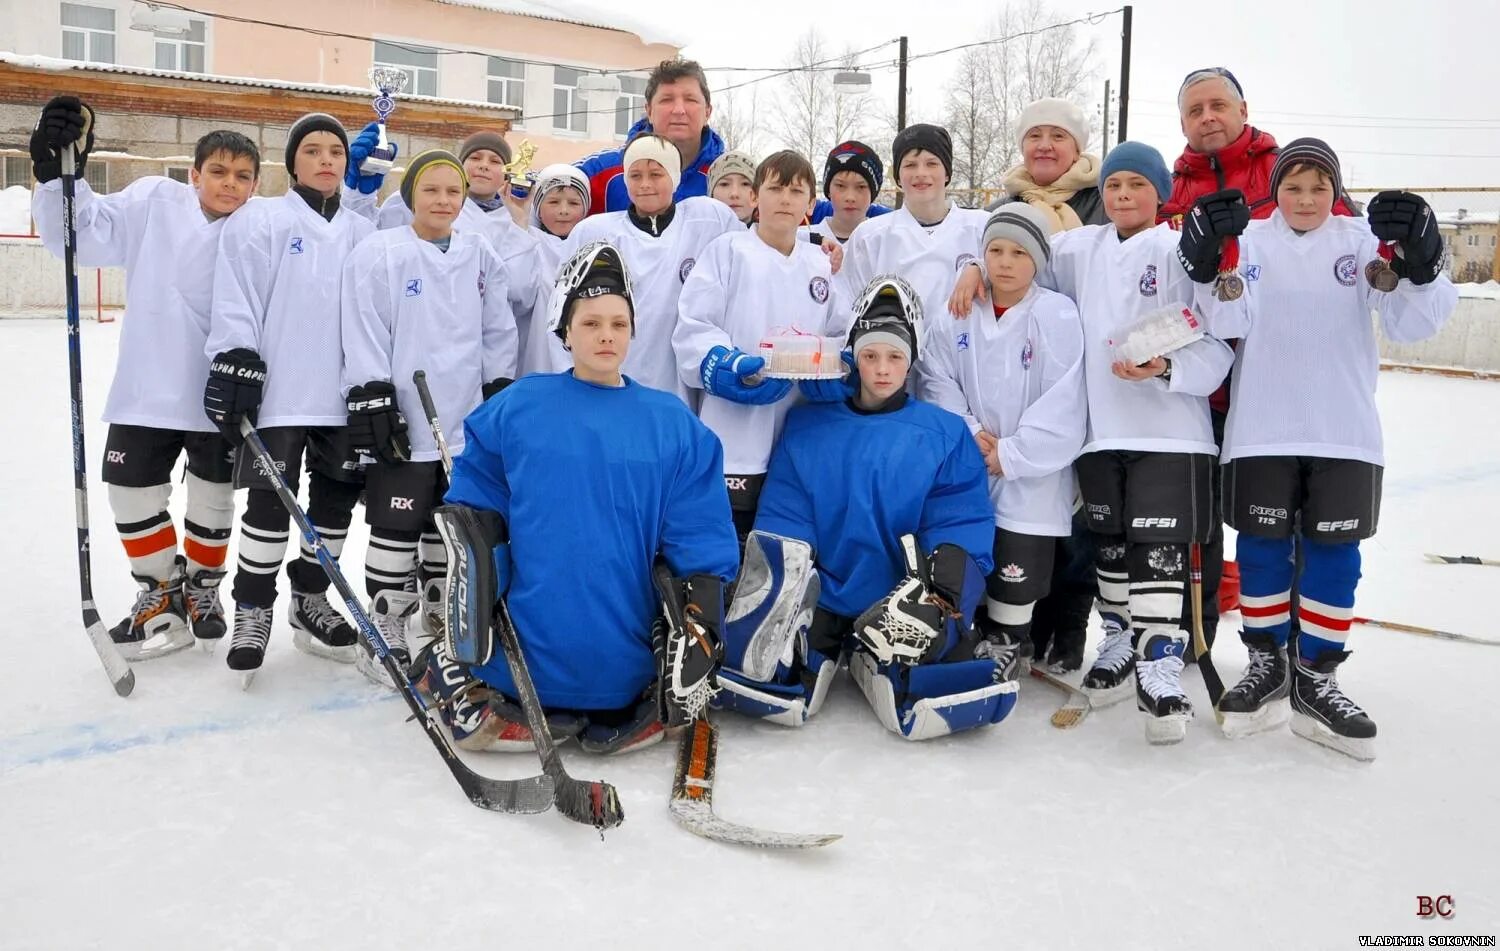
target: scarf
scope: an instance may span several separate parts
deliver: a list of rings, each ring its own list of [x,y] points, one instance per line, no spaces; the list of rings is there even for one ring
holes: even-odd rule
[[[1042,186],[1035,184],[1023,164],[1012,169],[1004,176],[1003,185],[1008,196],[1021,200],[1050,216],[1055,231],[1063,231],[1081,227],[1082,221],[1067,203],[1079,190],[1098,185],[1099,160],[1090,154],[1082,154],[1070,169],[1050,185]]]

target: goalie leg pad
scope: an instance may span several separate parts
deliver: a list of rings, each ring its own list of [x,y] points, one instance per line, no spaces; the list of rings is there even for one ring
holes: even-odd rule
[[[809,649],[800,673],[793,682],[751,681],[738,672],[725,669],[719,672],[718,682],[721,689],[712,702],[714,707],[789,727],[800,727],[821,708],[836,673],[838,660]],[[785,671],[782,675],[788,681],[795,678]]]
[[[751,681],[769,681],[774,676],[778,662],[788,653],[791,640],[808,624],[820,590],[810,545],[802,541],[754,530],[747,538],[741,572],[734,585],[734,595],[725,617],[724,638],[725,666],[742,673]]]
[[[1014,680],[996,682],[996,665],[987,659],[909,667],[878,664],[873,656],[861,650],[850,656],[850,672],[882,724],[891,732],[910,740],[930,739],[1000,722],[1011,712],[1017,700],[1018,682]]]
[[[663,614],[653,627],[652,640],[658,668],[658,701],[662,722],[669,728],[691,723],[701,714],[718,688],[716,675],[723,659],[724,585],[719,578],[708,575],[695,575],[685,579],[673,577],[667,565],[659,560],[653,570],[653,580],[662,600]]]
[[[508,588],[510,572],[508,534],[499,514],[462,505],[445,505],[434,509],[432,516],[447,553],[446,596],[444,608],[446,645],[449,655],[458,663],[476,666],[487,665],[493,656],[494,642],[491,626],[496,603]]]

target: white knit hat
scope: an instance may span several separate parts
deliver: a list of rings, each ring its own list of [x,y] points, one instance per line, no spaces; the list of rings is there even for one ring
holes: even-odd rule
[[[1027,133],[1033,128],[1044,125],[1054,126],[1065,130],[1073,137],[1080,153],[1086,152],[1089,142],[1089,126],[1083,110],[1073,102],[1059,98],[1045,98],[1033,102],[1025,107],[1016,126],[1017,144],[1023,145]]]

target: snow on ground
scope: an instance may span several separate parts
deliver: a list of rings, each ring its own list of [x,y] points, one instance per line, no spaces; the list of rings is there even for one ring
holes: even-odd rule
[[[725,817],[796,831],[837,831],[846,838],[814,855],[757,854],[697,839],[672,824],[665,808],[674,754],[666,745],[616,760],[566,753],[571,772],[617,784],[629,819],[605,837],[555,816],[494,816],[469,806],[399,702],[346,668],[297,653],[281,617],[260,679],[245,693],[221,659],[196,650],[139,666],[135,696],[117,700],[101,673],[77,618],[64,326],[60,321],[0,321],[0,481],[11,538],[0,559],[11,615],[0,636],[12,672],[0,701],[0,946],[6,949],[524,947],[656,948],[686,935],[715,947],[942,948],[1346,948],[1366,934],[1495,933],[1500,927],[1500,825],[1494,693],[1500,650],[1359,628],[1342,682],[1379,722],[1378,761],[1363,765],[1284,733],[1230,743],[1201,712],[1181,747],[1148,748],[1130,705],[1099,711],[1070,733],[1046,723],[1060,695],[1027,680],[1015,715],[992,730],[925,744],[906,743],[881,729],[850,681],[840,680],[824,712],[798,732],[724,716],[717,807]],[[1380,535],[1366,546],[1362,614],[1495,637],[1490,606],[1500,570],[1425,564],[1423,551],[1499,556],[1500,384],[1383,373],[1380,394],[1390,457]],[[101,486],[90,482],[96,596],[111,624],[128,606],[133,590]],[[84,327],[87,413],[98,417],[123,323]],[[535,773],[533,756],[469,755],[476,768],[499,777]],[[1438,924],[1413,919],[1415,895],[1453,895],[1458,917]],[[1237,678],[1245,659],[1229,616],[1219,660],[1226,681]],[[97,474],[105,427],[88,426],[88,466]],[[358,579],[364,538],[349,543],[351,573]],[[1191,696],[1207,708],[1198,673],[1187,674]]]

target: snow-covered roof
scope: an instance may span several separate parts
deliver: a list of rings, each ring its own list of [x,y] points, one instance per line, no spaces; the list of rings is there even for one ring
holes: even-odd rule
[[[634,34],[647,44],[663,44],[681,48],[689,42],[679,23],[650,20],[637,14],[641,4],[631,5],[634,9],[627,13],[624,3],[608,6],[574,0],[469,0],[433,0],[439,3],[488,10],[499,13],[565,22],[591,27],[615,30]]]
[[[1492,225],[1500,223],[1500,212],[1484,212],[1466,211],[1461,215],[1457,212],[1445,212],[1437,212],[1437,217],[1440,225]]]
[[[285,81],[158,69],[115,64],[89,63],[37,55],[24,55],[0,50],[0,62],[20,67],[54,71],[76,70],[206,82],[251,87],[371,98],[374,94],[373,89],[340,85],[289,82]],[[483,101],[403,94],[397,98],[417,102],[491,110],[518,116],[520,110]]]

